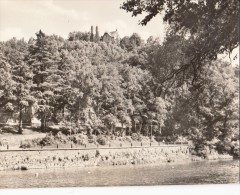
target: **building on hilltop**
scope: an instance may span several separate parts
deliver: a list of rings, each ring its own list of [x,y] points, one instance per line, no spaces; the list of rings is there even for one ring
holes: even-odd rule
[[[109,32],[105,32],[101,38],[100,38],[98,26],[96,26],[95,31],[95,35],[94,32],[94,28],[95,27],[91,26],[90,39],[91,42],[97,42],[102,41],[108,43],[118,44],[119,46],[120,42],[120,38],[117,30],[116,28],[116,31]]]
[[[117,31],[109,32],[105,32],[103,36],[101,37],[101,41],[108,43],[111,43],[120,44],[120,39],[117,29],[115,30]]]

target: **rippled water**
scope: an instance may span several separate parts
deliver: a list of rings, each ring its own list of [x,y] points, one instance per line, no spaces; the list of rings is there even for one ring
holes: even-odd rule
[[[228,161],[211,161],[195,162],[180,164],[169,164],[137,166],[122,166],[78,168],[56,169],[45,169],[22,171],[0,171],[0,188],[17,188],[22,187],[26,188],[31,187],[57,187],[102,186],[112,186],[135,185],[150,185],[173,184],[194,184],[223,183],[239,183],[239,161],[234,160]],[[38,176],[36,178],[36,172]]]

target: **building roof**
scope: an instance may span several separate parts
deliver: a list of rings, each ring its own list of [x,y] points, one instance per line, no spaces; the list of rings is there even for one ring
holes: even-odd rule
[[[117,29],[115,30],[117,31],[114,31],[110,32],[110,36],[114,37],[114,39],[118,39],[119,37]]]

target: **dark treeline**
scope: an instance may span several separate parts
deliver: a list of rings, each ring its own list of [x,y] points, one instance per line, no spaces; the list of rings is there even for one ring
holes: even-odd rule
[[[67,40],[55,35],[48,36],[39,30],[34,39],[28,41],[13,39],[0,43],[0,111],[13,113],[19,121],[19,133],[22,133],[23,116],[27,113],[41,120],[41,131],[48,131],[48,124],[53,123],[72,128],[74,132],[85,131],[89,133],[124,136],[134,133],[146,136],[153,136],[157,139],[162,136],[167,136],[175,140],[182,137],[192,141],[199,147],[213,143],[219,143],[225,146],[233,140],[238,130],[238,68],[224,61],[203,59],[200,67],[194,66],[188,67],[182,71],[176,72],[182,64],[187,64],[196,56],[191,39],[186,39],[179,35],[168,35],[161,45],[157,38],[150,37],[145,44],[140,36],[135,33],[130,37],[124,37],[118,44],[90,41],[89,33],[72,32]]]

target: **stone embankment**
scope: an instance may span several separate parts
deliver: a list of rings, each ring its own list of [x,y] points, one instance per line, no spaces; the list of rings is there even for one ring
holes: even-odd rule
[[[12,169],[16,170],[20,169],[24,170],[29,169],[50,168],[71,167],[103,166],[127,165],[134,164],[141,164],[162,163],[171,162],[186,161],[190,161],[192,157],[189,153],[189,149],[187,145],[174,145],[170,146],[143,147],[121,148],[113,148],[105,149],[107,148],[84,149],[60,149],[26,150],[22,150],[0,151],[0,170],[8,170]]]

